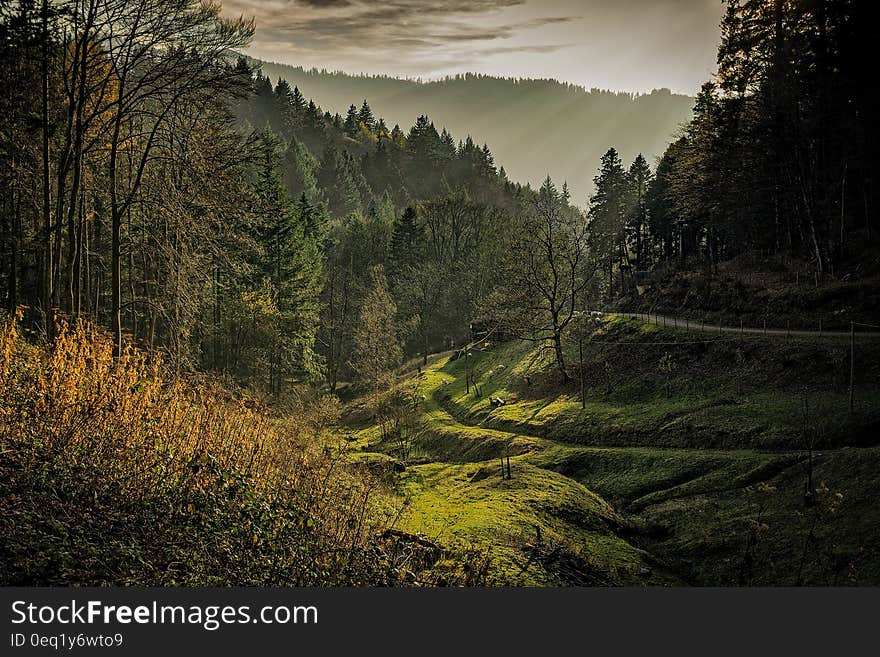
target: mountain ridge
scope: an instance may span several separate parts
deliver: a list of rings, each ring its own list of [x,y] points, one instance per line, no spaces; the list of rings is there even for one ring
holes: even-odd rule
[[[594,89],[549,79],[503,78],[473,74],[463,74],[429,81],[311,69],[248,58],[272,80],[284,79],[327,111],[344,115],[349,105],[368,100],[376,115],[384,118],[390,127],[397,123],[405,130],[419,115],[428,115],[438,128],[445,127],[459,140],[471,136],[479,143],[487,143],[512,180],[536,186],[548,175],[558,182],[567,182],[577,205],[586,206],[601,155],[613,145],[628,162],[641,152],[651,163],[663,153],[681,125],[691,119],[693,98],[660,88],[648,93]],[[535,148],[535,136],[540,136],[539,148]]]

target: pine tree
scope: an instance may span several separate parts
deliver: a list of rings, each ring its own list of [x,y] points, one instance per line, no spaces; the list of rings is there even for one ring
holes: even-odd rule
[[[613,272],[615,264],[624,264],[627,259],[625,229],[627,211],[626,202],[626,175],[618,153],[615,148],[610,148],[602,157],[599,173],[594,179],[596,191],[590,199],[589,218],[590,234],[594,249],[604,257],[608,274],[608,293],[613,295]]]
[[[645,266],[644,232],[647,226],[647,217],[646,198],[651,179],[651,171],[644,157],[640,153],[632,163],[627,173],[627,217],[626,224],[627,242],[635,254],[635,261],[640,268]]]
[[[349,108],[343,127],[344,131],[349,137],[356,138],[359,133],[359,117],[357,108],[352,104]]]
[[[445,162],[451,161],[456,157],[457,153],[456,145],[452,134],[444,128],[441,133],[440,138],[440,147],[439,152],[441,160]]]
[[[411,129],[407,139],[407,145],[410,152],[419,162],[429,164],[433,162],[439,150],[440,140],[440,136],[431,122],[428,116],[424,115],[418,117],[416,122]]]
[[[293,93],[288,82],[280,77],[274,91],[276,98],[280,104],[292,106],[293,102]]]
[[[308,109],[310,109],[309,105],[302,94],[299,89],[295,86],[292,93],[291,99],[291,103],[295,111],[300,115],[304,115]]]
[[[389,272],[392,279],[396,279],[405,270],[418,264],[422,258],[422,254],[424,237],[417,220],[417,211],[411,206],[406,208],[401,217],[395,219],[392,236]]]
[[[366,99],[365,99],[357,116],[358,123],[362,124],[371,132],[375,131],[376,123],[375,118],[371,109]]]
[[[294,199],[303,193],[313,198],[317,192],[317,184],[316,171],[318,164],[305,147],[295,139],[292,138],[284,154],[283,163],[283,182],[287,192]]]
[[[493,156],[487,144],[485,144],[480,152],[479,165],[478,172],[485,178],[493,178],[497,173]]]
[[[391,133],[391,140],[394,145],[400,148],[404,148],[406,145],[406,137],[403,132],[398,123],[395,125]]]
[[[259,201],[259,213],[263,220],[261,234],[265,252],[259,267],[265,275],[274,308],[267,318],[272,325],[268,327],[270,342],[267,346],[266,360],[269,364],[268,387],[272,394],[279,395],[286,379],[299,371],[314,376],[320,368],[314,349],[318,323],[322,253],[318,241],[307,234],[306,226],[290,202],[281,178],[279,143],[275,136],[267,131],[260,135],[260,166],[254,190]]]

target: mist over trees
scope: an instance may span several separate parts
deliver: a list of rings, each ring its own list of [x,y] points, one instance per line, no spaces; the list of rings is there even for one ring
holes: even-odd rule
[[[343,115],[351,103],[367,97],[375,114],[384,116],[390,123],[407,123],[420,114],[429,114],[438,126],[444,126],[456,135],[472,134],[489,143],[499,163],[503,164],[513,180],[539,187],[548,173],[555,181],[569,181],[573,204],[584,208],[593,189],[590,171],[609,145],[614,144],[626,160],[642,152],[650,163],[663,152],[678,128],[692,117],[693,98],[660,89],[647,94],[591,89],[553,80],[503,79],[477,74],[464,74],[436,81],[403,80],[382,76],[360,76],[302,68],[267,62],[254,62],[273,80],[284,79],[308,96],[318,99],[325,108]]]

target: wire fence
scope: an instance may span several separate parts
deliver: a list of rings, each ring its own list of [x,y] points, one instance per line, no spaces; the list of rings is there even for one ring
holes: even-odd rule
[[[856,327],[880,330],[880,326],[869,323],[850,321],[849,331],[823,331],[821,321],[817,331],[786,328],[768,328],[765,321],[762,327],[746,327],[741,319],[739,328],[719,324],[711,325],[705,322],[693,322],[688,318],[680,318],[648,313],[625,313],[614,311],[582,311],[598,317],[611,316],[622,317],[652,323],[676,330],[710,332],[717,332],[719,336],[736,333],[737,337],[696,340],[658,341],[612,341],[590,340],[590,344],[599,344],[624,346],[677,346],[703,344],[716,344],[724,342],[738,342],[764,340],[770,338],[806,338],[827,339],[833,337],[848,338],[848,405],[850,415],[855,411],[856,337],[880,338],[880,331],[874,330],[857,332]]]

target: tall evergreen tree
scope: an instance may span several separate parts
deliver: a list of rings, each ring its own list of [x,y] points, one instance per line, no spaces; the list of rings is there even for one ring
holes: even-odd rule
[[[349,108],[343,126],[345,133],[350,137],[354,138],[358,136],[359,132],[359,116],[357,108],[352,104]]]
[[[416,265],[421,261],[424,242],[424,235],[417,221],[417,213],[414,207],[407,207],[401,216],[395,220],[392,234],[389,273],[393,280],[408,268]]]
[[[315,342],[318,320],[322,254],[320,245],[314,234],[310,234],[307,217],[291,203],[281,178],[279,143],[271,133],[262,133],[260,150],[260,167],[255,188],[263,221],[262,235],[265,251],[261,266],[266,278],[274,307],[270,317],[274,320],[267,359],[269,366],[268,387],[273,394],[279,394],[290,376],[300,373],[310,376],[317,375],[320,366],[315,353]]]
[[[372,111],[366,99],[365,99],[359,112],[358,111],[357,119],[359,123],[364,125],[369,131],[373,132],[376,127],[376,122]]]
[[[627,173],[627,202],[626,235],[628,247],[634,252],[636,266],[644,268],[646,264],[646,257],[644,245],[647,225],[647,213],[646,198],[649,185],[651,181],[651,172],[647,162],[640,153],[632,163]]]
[[[610,148],[602,157],[598,175],[594,178],[595,192],[590,198],[589,215],[589,227],[591,240],[597,252],[603,254],[608,275],[608,289],[609,295],[613,293],[613,273],[615,265],[626,263],[628,259],[626,248],[625,229],[627,211],[626,200],[626,174],[616,149]]]

